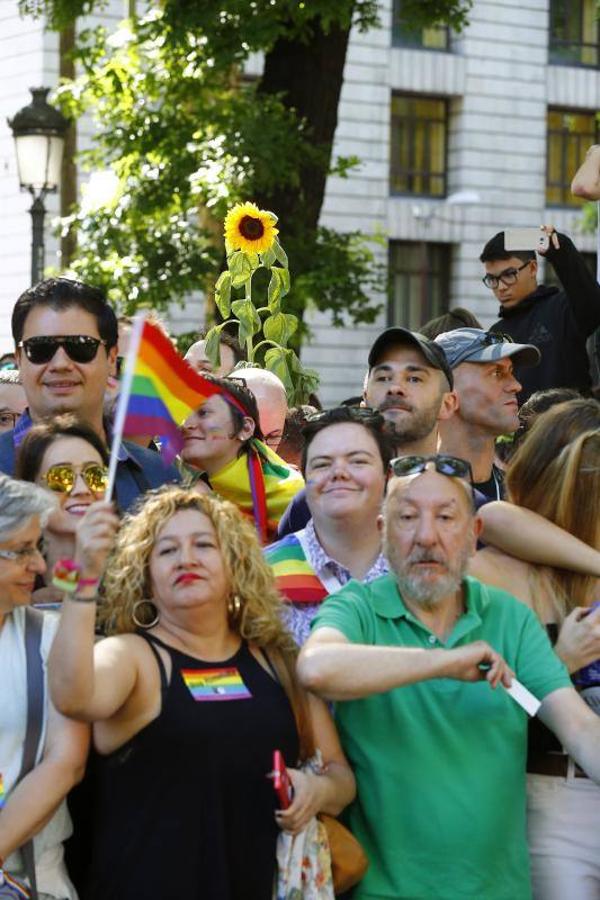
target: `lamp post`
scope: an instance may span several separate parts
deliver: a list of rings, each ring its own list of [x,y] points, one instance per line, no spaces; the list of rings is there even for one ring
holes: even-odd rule
[[[46,211],[44,201],[46,194],[55,192],[59,185],[65,135],[69,122],[61,113],[46,101],[50,88],[31,88],[32,102],[17,112],[12,120],[8,120],[15,142],[18,172],[21,189],[29,191],[34,201],[29,211],[32,219],[31,279],[33,285],[42,279],[44,268],[44,221]]]

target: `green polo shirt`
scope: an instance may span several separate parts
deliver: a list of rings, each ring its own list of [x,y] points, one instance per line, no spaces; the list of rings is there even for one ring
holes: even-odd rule
[[[357,700],[337,702],[335,714],[341,740],[357,780],[358,796],[347,812],[347,821],[371,859],[370,869],[352,896],[364,900],[386,898],[418,900],[473,898],[480,900],[523,900],[531,897],[525,815],[525,771],[528,714],[500,687],[493,691],[487,682],[471,683],[436,678]],[[352,642],[371,645],[450,648],[483,639],[502,654],[521,682],[539,699],[572,683],[533,612],[509,594],[466,578],[466,610],[443,643],[404,606],[393,575],[382,576],[369,584],[352,581],[325,601],[313,622],[313,629],[335,627]]]

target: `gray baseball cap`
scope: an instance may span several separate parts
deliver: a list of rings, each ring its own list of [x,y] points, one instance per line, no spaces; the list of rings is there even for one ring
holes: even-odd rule
[[[509,357],[515,357],[515,362],[525,366],[535,366],[541,361],[541,353],[535,345],[514,343],[509,336],[500,333],[483,331],[483,329],[464,327],[440,334],[435,339],[435,343],[442,347],[452,369],[464,362],[490,362]]]
[[[384,352],[390,346],[403,344],[412,346],[419,350],[431,367],[442,371],[447,379],[451,391],[453,387],[453,378],[452,371],[443,349],[424,335],[401,327],[390,327],[382,332],[375,340],[369,352],[368,359],[369,370],[375,366]]]

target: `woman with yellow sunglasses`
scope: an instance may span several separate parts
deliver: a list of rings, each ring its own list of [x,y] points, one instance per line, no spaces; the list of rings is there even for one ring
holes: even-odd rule
[[[16,464],[15,477],[35,483],[53,493],[59,502],[58,508],[51,516],[43,532],[44,554],[47,565],[47,573],[51,573],[56,562],[61,559],[72,559],[75,548],[75,530],[81,518],[93,502],[103,499],[107,483],[108,463],[108,450],[94,430],[71,415],[62,415],[32,427],[20,445]],[[52,586],[48,576],[48,585],[36,591],[34,597],[35,604],[59,602],[63,594]]]

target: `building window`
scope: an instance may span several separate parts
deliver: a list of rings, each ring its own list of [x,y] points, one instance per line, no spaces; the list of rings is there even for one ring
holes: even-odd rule
[[[413,26],[403,18],[403,0],[393,0],[392,15],[392,45],[396,46],[438,50],[447,50],[449,46],[449,30],[447,26],[437,25],[421,28]]]
[[[390,241],[389,248],[390,297],[388,312],[388,323],[417,330],[432,318],[442,315],[448,310],[448,302],[450,275],[450,259],[451,245],[440,243]]]
[[[598,124],[595,112],[570,109],[549,109],[547,131],[547,175],[546,198],[548,206],[580,207],[582,201],[571,194],[570,186],[573,176],[581,164],[590,145],[598,142],[599,136]]]
[[[551,63],[569,65],[599,67],[599,36],[596,0],[550,0],[550,24],[549,57]]]
[[[390,183],[391,193],[444,197],[446,192],[447,103],[445,99],[408,95],[393,94],[391,120],[391,160]]]

